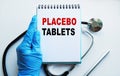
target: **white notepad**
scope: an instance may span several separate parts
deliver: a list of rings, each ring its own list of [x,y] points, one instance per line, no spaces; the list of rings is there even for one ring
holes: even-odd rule
[[[60,4],[53,5],[43,4],[45,5],[39,4],[37,9],[38,25],[38,29],[40,30],[41,40],[40,42],[41,46],[41,50],[43,55],[43,62],[46,63],[80,63],[81,61],[81,30],[80,9],[80,5],[78,4]]]

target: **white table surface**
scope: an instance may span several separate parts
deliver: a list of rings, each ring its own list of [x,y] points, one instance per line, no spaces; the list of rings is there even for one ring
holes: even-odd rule
[[[2,56],[5,48],[11,41],[12,40],[25,30],[26,30],[28,26],[32,16],[35,14],[35,9],[37,4],[40,3],[42,4],[43,3],[53,4],[58,3],[80,3],[81,7],[81,18],[83,21],[87,21],[91,18],[100,18],[103,22],[104,25],[103,26],[102,30],[96,33],[91,33],[94,35],[95,41],[94,45],[91,50],[87,55],[82,61],[82,63],[76,66],[76,68],[67,76],[83,76],[83,75],[96,61],[104,52],[105,51],[110,50],[110,52],[108,56],[100,63],[90,75],[91,76],[119,76],[120,74],[120,33],[119,35],[120,31],[120,0],[65,0],[67,1],[61,0],[49,0],[51,1],[46,0],[42,1],[43,0],[0,0],[0,69],[0,76],[3,76],[2,67]],[[17,69],[16,56],[16,52],[15,48],[17,47],[18,43],[10,49],[7,56],[7,68],[9,76],[17,76]],[[90,39],[84,35],[82,37],[82,52],[86,52],[84,51],[88,48],[90,41]],[[41,71],[41,76],[44,76],[42,72]]]

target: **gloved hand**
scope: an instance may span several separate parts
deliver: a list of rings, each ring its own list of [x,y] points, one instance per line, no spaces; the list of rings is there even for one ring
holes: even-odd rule
[[[18,76],[39,76],[42,62],[42,56],[40,48],[40,33],[37,29],[37,16],[33,16],[32,20],[27,31],[21,44],[17,47],[16,52],[17,50],[17,56],[18,72]]]

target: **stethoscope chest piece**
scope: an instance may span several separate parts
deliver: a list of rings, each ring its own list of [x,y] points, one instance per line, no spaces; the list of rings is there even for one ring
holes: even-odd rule
[[[89,20],[88,25],[90,27],[88,27],[90,31],[95,32],[97,32],[101,30],[103,26],[103,24],[101,20],[99,19],[98,19],[93,18]]]

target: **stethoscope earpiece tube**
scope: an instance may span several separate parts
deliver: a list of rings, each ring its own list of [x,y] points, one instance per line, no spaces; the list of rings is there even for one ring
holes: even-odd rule
[[[7,53],[10,47],[12,46],[19,40],[24,36],[27,31],[25,31],[21,34],[10,43],[8,45],[5,50],[3,54],[2,63],[3,72],[4,76],[8,76],[7,70],[6,67],[6,59]]]
[[[70,73],[69,72],[73,70],[76,64],[71,64],[71,65],[70,69],[64,72],[63,74],[57,75],[52,74],[48,69],[48,65],[50,64],[43,64],[43,68],[46,75],[47,76],[66,76]]]

